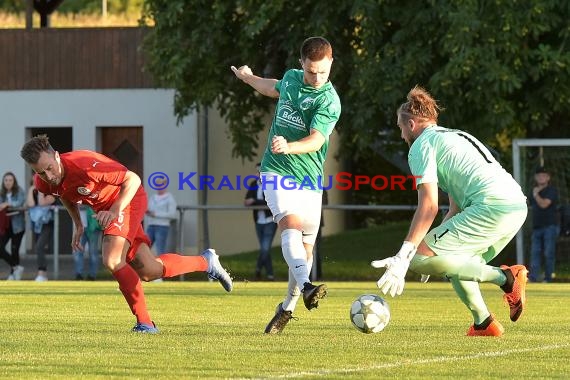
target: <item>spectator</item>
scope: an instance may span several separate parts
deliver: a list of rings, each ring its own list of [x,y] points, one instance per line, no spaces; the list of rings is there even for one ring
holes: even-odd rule
[[[146,232],[151,242],[151,247],[154,246],[157,257],[167,252],[167,243],[170,230],[170,225],[172,220],[176,219],[176,214],[177,204],[171,193],[167,192],[166,188],[158,189],[156,193],[149,197],[148,209],[146,213],[147,228]],[[159,278],[152,281],[155,282],[162,282],[163,278]],[[164,185],[164,182],[157,181],[158,186]]]
[[[166,188],[162,189],[158,189],[156,193],[149,197],[148,209],[146,213],[147,230],[146,231],[151,242],[151,246],[154,246],[157,256],[167,252],[167,243],[170,230],[171,221],[176,219],[177,215],[177,205],[176,201],[171,193],[167,192]]]
[[[532,222],[531,247],[531,260],[529,277],[530,281],[535,282],[540,280],[542,259],[544,258],[544,282],[552,282],[556,257],[556,244],[560,229],[557,215],[558,197],[558,190],[550,184],[550,174],[543,166],[536,169],[534,177],[535,184],[530,195],[529,200],[532,210],[533,217]]]
[[[5,261],[11,266],[11,272],[7,280],[21,280],[24,271],[24,267],[20,265],[20,259],[19,252],[22,240],[25,230],[25,218],[24,211],[25,209],[26,195],[23,189],[19,186],[15,175],[11,172],[6,172],[3,176],[0,192],[0,211],[4,211],[9,218],[9,222],[6,229],[0,237],[0,254]],[[6,251],[5,246],[11,240],[11,255]]]
[[[253,216],[257,238],[259,243],[260,249],[256,264],[255,273],[255,279],[260,281],[262,268],[265,270],[267,280],[274,281],[274,275],[272,263],[271,250],[272,243],[277,229],[277,225],[274,221],[270,210],[268,208],[263,210],[253,209]],[[261,163],[256,164],[256,173],[257,179],[252,180],[249,184],[247,192],[244,201],[244,206],[263,206],[267,207],[267,203],[263,194],[263,190],[260,179],[259,174]]]
[[[32,182],[28,191],[27,200],[27,204],[29,212],[31,224],[34,236],[34,252],[36,256],[38,268],[38,272],[35,281],[40,282],[48,281],[47,270],[47,266],[46,251],[51,251],[53,247],[53,213],[52,206],[56,200],[54,196],[50,195],[45,195],[37,190]]]
[[[73,254],[75,266],[75,279],[80,281],[87,277],[87,280],[94,281],[97,276],[101,254],[101,246],[102,230],[99,224],[94,217],[95,214],[91,208],[87,206],[80,209],[80,217],[84,227],[84,231],[80,241],[81,249],[76,250]],[[84,253],[86,250],[88,254],[88,273],[86,277],[84,273]]]

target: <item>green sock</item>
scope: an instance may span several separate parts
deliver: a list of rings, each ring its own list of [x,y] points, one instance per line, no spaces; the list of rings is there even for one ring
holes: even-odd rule
[[[506,276],[500,268],[488,266],[480,256],[468,256],[464,254],[453,254],[438,256],[425,256],[416,254],[413,258],[410,264],[410,269],[417,273],[422,274],[445,276],[450,279],[455,278],[461,281],[489,282],[501,286],[505,284],[506,280]]]
[[[490,317],[490,313],[484,301],[480,291],[479,285],[477,282],[469,281],[460,281],[456,279],[450,279],[453,287],[456,293],[472,314],[475,326],[483,323],[486,319]]]
[[[415,255],[411,261],[410,265],[410,269],[417,273],[424,274],[446,276],[450,281],[454,289],[461,301],[465,304],[472,314],[476,325],[482,324],[490,315],[490,314],[481,294],[478,282],[488,282],[500,286],[504,285],[506,281],[506,277],[504,273],[501,269],[487,265],[481,257],[458,254],[449,254],[451,255],[431,256]]]

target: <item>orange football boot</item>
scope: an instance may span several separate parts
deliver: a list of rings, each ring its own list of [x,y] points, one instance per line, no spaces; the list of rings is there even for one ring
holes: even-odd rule
[[[504,300],[508,303],[510,310],[510,319],[514,322],[518,320],[522,313],[526,302],[526,291],[527,275],[528,271],[524,265],[516,265],[510,266],[502,265],[500,268],[505,271],[510,271],[514,279],[511,292],[505,293]]]
[[[503,335],[504,329],[502,325],[498,321],[493,319],[487,328],[482,330],[477,330],[474,325],[471,325],[466,335],[469,336],[490,336],[499,337]]]

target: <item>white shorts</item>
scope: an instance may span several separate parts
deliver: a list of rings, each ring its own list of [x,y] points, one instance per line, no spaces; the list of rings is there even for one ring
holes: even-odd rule
[[[305,188],[299,189],[300,186],[292,178],[269,172],[262,172],[261,179],[265,199],[270,210],[272,212],[274,221],[278,223],[282,218],[288,215],[296,215],[302,217],[303,237],[303,242],[314,245],[320,224],[322,207],[322,193]]]

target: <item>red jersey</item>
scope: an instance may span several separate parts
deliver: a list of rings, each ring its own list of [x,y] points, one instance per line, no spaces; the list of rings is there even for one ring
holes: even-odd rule
[[[50,194],[56,197],[60,197],[73,203],[85,204],[91,206],[95,212],[109,210],[117,198],[126,173],[128,169],[121,164],[99,153],[86,150],[79,150],[60,154],[61,162],[64,171],[64,175],[59,186],[54,186],[41,179],[38,175],[34,175],[34,182],[37,189],[44,194]],[[142,195],[146,198],[144,188],[140,186],[134,198]]]

